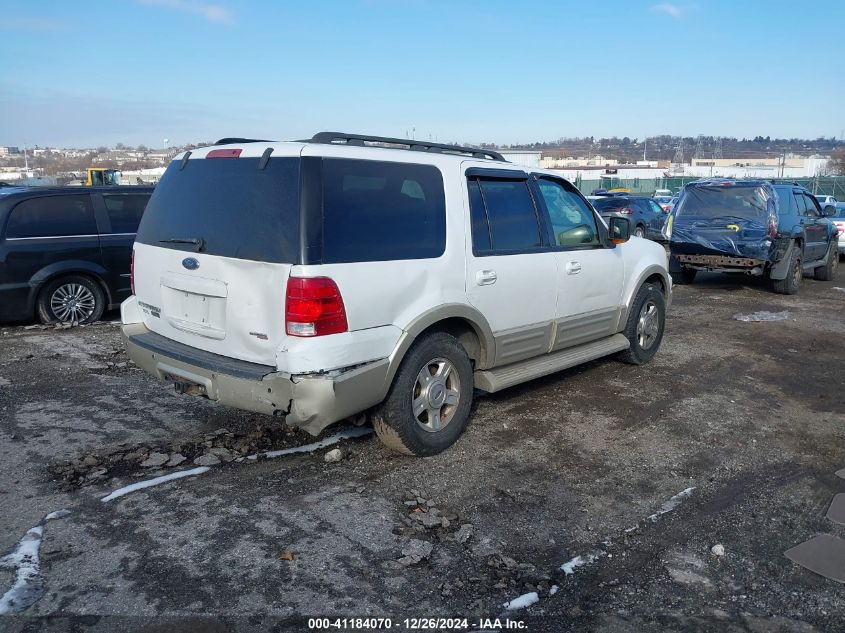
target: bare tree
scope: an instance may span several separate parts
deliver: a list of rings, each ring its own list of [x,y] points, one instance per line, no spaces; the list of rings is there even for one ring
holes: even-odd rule
[[[827,166],[827,171],[833,175],[838,175],[845,176],[845,148],[840,148],[832,153]]]

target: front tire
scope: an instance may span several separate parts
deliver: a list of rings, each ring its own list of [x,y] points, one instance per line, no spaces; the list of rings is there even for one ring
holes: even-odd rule
[[[826,264],[815,268],[814,271],[815,280],[828,281],[834,280],[840,257],[838,251],[838,246],[836,242],[832,241],[828,255]]]
[[[414,343],[401,363],[385,400],[373,413],[373,424],[378,437],[388,448],[401,453],[418,456],[429,456],[437,454],[450,447],[462,433],[468,423],[473,394],[473,371],[467,352],[453,336],[437,331],[423,337]]]
[[[653,284],[645,284],[639,290],[633,302],[623,334],[630,341],[630,347],[619,355],[621,361],[631,364],[639,365],[649,362],[655,355],[661,344],[665,328],[665,297],[659,287]]]
[[[56,323],[69,323],[86,324],[96,322],[102,315],[105,308],[105,296],[103,290],[96,281],[88,277],[75,275],[56,278],[47,283],[39,294],[37,302],[37,313],[40,320],[43,324]]]

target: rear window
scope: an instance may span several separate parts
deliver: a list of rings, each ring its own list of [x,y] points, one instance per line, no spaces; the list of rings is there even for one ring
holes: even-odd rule
[[[150,199],[138,230],[137,241],[145,244],[185,251],[194,250],[192,245],[165,241],[203,239],[202,252],[218,256],[278,263],[295,263],[299,256],[299,184],[300,158],[271,158],[264,169],[259,169],[259,158],[221,158],[188,160],[183,170],[178,162],[171,163]]]
[[[334,263],[434,258],[444,253],[446,232],[444,187],[440,171],[434,166],[402,163],[326,158],[323,163],[323,263]]]
[[[682,216],[704,218],[736,217],[744,219],[766,219],[771,211],[774,212],[775,208],[774,202],[766,188],[756,185],[732,185],[724,186],[716,185],[714,186],[699,186],[687,187],[678,207],[676,207],[676,216]]]
[[[628,199],[616,197],[611,197],[593,201],[594,208],[599,211],[623,208],[630,205]]]
[[[98,231],[89,194],[49,196],[27,199],[17,204],[12,210],[8,220],[6,234],[6,238],[52,237],[90,235],[96,235]]]
[[[103,194],[103,199],[111,226],[111,233],[136,233],[145,208],[151,194]]]

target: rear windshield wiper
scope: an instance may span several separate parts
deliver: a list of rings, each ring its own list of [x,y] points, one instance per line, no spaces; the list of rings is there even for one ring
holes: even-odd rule
[[[204,240],[201,238],[195,238],[185,239],[173,238],[169,239],[159,240],[160,243],[190,244],[194,246],[193,250],[196,252],[200,252],[204,245]]]

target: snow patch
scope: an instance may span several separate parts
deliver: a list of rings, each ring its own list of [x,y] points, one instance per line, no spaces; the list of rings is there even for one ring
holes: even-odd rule
[[[44,589],[43,579],[40,573],[40,549],[44,532],[44,526],[48,521],[61,518],[70,514],[69,510],[60,510],[46,515],[36,526],[27,531],[14,550],[0,559],[0,567],[15,568],[15,579],[12,585],[0,599],[0,615],[21,612],[33,604],[43,595]]]
[[[176,472],[151,479],[138,482],[116,490],[101,499],[101,502],[108,502],[120,497],[127,495],[138,490],[156,486],[174,480],[202,474],[210,470],[207,466]]]
[[[503,604],[503,607],[508,610],[516,610],[524,608],[536,603],[539,602],[539,596],[537,592],[529,592]]]
[[[330,446],[339,442],[344,439],[348,439],[360,437],[371,434],[374,429],[367,427],[356,427],[342,431],[316,442],[304,445],[274,451],[270,451],[247,456],[238,460],[239,461],[243,459],[255,460],[260,457],[269,459],[291,454],[308,453]]]
[[[11,381],[7,379],[0,376],[0,387],[5,386],[7,386],[11,384]]]
[[[760,311],[747,314],[735,314],[733,318],[739,321],[746,322],[763,322],[787,320],[791,314],[787,311],[779,312]]]
[[[590,564],[602,557],[606,555],[606,552],[599,550],[594,551],[582,556],[580,555],[561,565],[560,569],[567,575],[574,574],[576,568]]]
[[[695,489],[695,487],[690,487],[675,495],[662,505],[658,511],[653,514],[648,516],[647,519],[654,522],[661,516],[673,510],[684,500],[690,497]]]
[[[44,521],[54,520],[63,518],[71,514],[71,510],[64,509],[56,511],[50,513],[44,517]]]
[[[557,593],[559,589],[558,585],[552,585],[549,589],[549,594],[550,596],[555,594]]]

